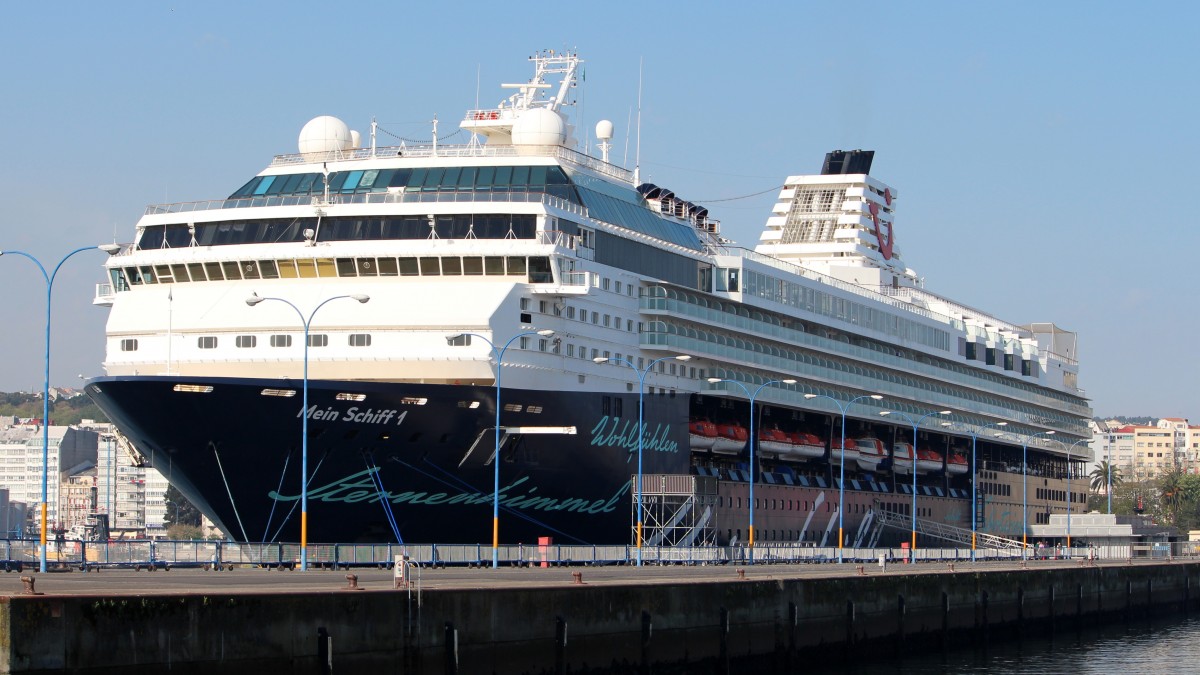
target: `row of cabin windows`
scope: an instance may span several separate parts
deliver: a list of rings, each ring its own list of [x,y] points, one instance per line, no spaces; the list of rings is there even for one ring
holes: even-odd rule
[[[1046,488],[1036,488],[1036,498],[1051,501],[1066,501],[1070,494],[1072,502],[1086,502],[1086,495],[1082,493],[1071,493],[1061,490],[1054,490]]]
[[[487,166],[483,167],[443,167],[358,170],[334,172],[327,177],[330,194],[348,194],[399,190],[410,192],[484,191],[501,192],[520,191],[553,192],[566,199],[573,194],[568,177],[559,166]],[[325,190],[325,176],[320,173],[256,176],[228,197],[234,199],[267,196],[305,194],[322,195]]]
[[[564,343],[558,338],[538,338],[537,351],[564,355],[569,358],[578,358],[582,360],[593,360],[600,357],[611,359],[616,363],[621,364],[627,357],[621,353],[614,354],[610,351],[585,346],[571,343]],[[660,361],[657,366],[657,373],[702,380],[706,379],[706,370],[677,363],[669,363]],[[459,334],[448,339],[448,344],[455,347],[470,346],[473,340],[471,334]],[[528,351],[533,345],[531,336],[523,336],[518,339],[517,348]],[[640,356],[637,360],[637,366],[640,370],[645,367],[645,359]],[[654,393],[654,387],[648,387],[648,393]],[[627,383],[627,391],[632,389],[632,383]],[[522,318],[523,323],[532,323]]]
[[[748,318],[750,327],[758,332],[787,337],[778,328],[799,332],[817,333],[822,338],[835,339],[910,361],[915,361],[986,383],[982,388],[993,389],[1002,388],[1035,394],[1039,397],[1053,399],[1077,406],[1083,405],[1084,401],[1078,397],[969,366],[945,358],[932,358],[926,354],[860,337],[847,337],[823,334],[827,327],[808,325],[804,322],[783,315],[746,308],[742,305],[652,285],[643,292],[643,307],[659,309],[672,309],[671,301],[715,311],[708,315],[717,317],[716,321],[706,320],[709,324],[741,325]],[[1022,374],[1037,376],[1038,363],[1032,360],[1028,370],[1022,365]],[[959,354],[966,355],[967,344],[964,338],[959,338]],[[740,319],[727,318],[724,314],[736,314]],[[694,315],[704,317],[703,313]]]
[[[419,257],[378,257],[232,261],[178,264],[149,265],[111,269],[110,274],[116,291],[128,290],[132,286],[144,284],[253,279],[276,279],[387,276],[523,276],[530,283],[553,283],[550,259],[544,256],[423,256]]]
[[[349,334],[347,344],[352,347],[369,347],[373,343],[371,334],[360,334]],[[285,334],[274,334],[269,337],[269,345],[274,348],[282,348],[291,347],[293,343],[293,336]],[[258,344],[258,335],[237,335],[235,339],[235,347],[240,348],[256,348]],[[199,349],[214,349],[218,347],[219,341],[217,336],[199,336],[196,341]],[[328,347],[328,334],[309,334],[308,339],[308,347]],[[128,352],[137,351],[139,347],[139,341],[135,338],[126,338],[121,340],[120,345],[121,351]]]
[[[590,322],[594,325],[630,332],[634,332],[635,325],[633,319],[624,319],[624,327],[621,317],[594,311],[583,309],[578,310],[573,306],[541,300],[538,305],[540,314],[552,314],[556,316],[564,316],[571,321],[577,319],[582,323],[587,323],[590,315]],[[531,298],[522,298],[520,302],[521,313],[519,318],[522,324],[534,324],[532,315],[529,311],[532,306]],[[637,332],[641,332],[643,324],[637,321]]]
[[[987,365],[1001,365],[1005,371],[1013,371],[1017,370],[1018,365],[1023,376],[1037,376],[1037,362],[1027,359],[1019,358],[1016,354],[999,351],[994,347],[985,347],[981,349],[978,343],[960,338],[960,354],[968,360],[978,361],[982,360]]]
[[[1067,426],[1077,423],[1077,418],[1025,403],[1012,404],[998,396],[954,383],[941,382],[924,377],[841,357],[826,356],[822,353],[802,348],[794,350],[778,346],[786,343],[762,340],[734,332],[735,328],[723,333],[672,321],[651,321],[645,331],[652,335],[672,334],[693,340],[696,348],[728,358],[750,361],[763,365],[816,372],[814,368],[823,368],[836,373],[846,373],[916,389],[1044,417]]]

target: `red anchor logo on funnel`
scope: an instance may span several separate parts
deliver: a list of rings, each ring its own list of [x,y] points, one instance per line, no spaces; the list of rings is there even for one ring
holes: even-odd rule
[[[892,222],[887,222],[887,232],[886,243],[880,227],[879,208],[876,203],[869,203],[869,209],[874,225],[874,233],[878,242],[880,252],[886,260],[890,260],[892,256],[895,236]],[[884,197],[886,202],[890,207],[892,199],[889,188],[884,190]]]

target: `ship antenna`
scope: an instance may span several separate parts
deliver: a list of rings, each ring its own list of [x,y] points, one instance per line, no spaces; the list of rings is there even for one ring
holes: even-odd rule
[[[628,129],[632,124],[632,108],[630,108],[627,115],[627,120],[624,153],[622,163],[622,167],[627,167],[628,163],[628,150],[629,140],[632,135],[628,133]]]
[[[373,117],[371,123],[371,157],[374,158],[376,157],[376,140],[377,122],[375,117]]]
[[[641,123],[642,101],[643,75],[643,59],[639,58],[639,65],[638,104],[637,129],[637,136],[635,154],[635,164],[633,180],[634,186],[640,185],[640,143]]]
[[[480,90],[481,64],[477,64],[477,77],[474,110],[478,111],[480,108]],[[471,133],[471,139],[468,146],[472,148],[477,147],[477,134],[472,126]]]
[[[437,157],[437,132],[438,120],[435,113],[432,123],[432,155],[430,156]]]

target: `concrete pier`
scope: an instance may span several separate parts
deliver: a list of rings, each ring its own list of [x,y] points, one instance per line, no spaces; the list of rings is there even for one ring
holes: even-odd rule
[[[905,653],[1010,638],[1025,631],[1065,629],[1082,622],[1189,610],[1200,576],[1200,562],[1145,562],[1031,561],[1022,563],[893,565],[888,568],[837,564],[792,566],[424,570],[414,584],[397,590],[390,570],[357,571],[354,590],[345,571],[187,570],[76,572],[37,575],[33,595],[14,573],[0,578],[0,673],[32,673],[67,669],[79,672],[327,672],[382,668],[401,673],[489,673],[636,672],[642,668],[689,664],[725,673],[731,659],[756,662],[759,672],[797,672],[806,665],[863,659],[867,655],[902,658]]]

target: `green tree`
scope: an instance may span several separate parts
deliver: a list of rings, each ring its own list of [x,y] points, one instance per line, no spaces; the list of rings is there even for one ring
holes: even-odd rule
[[[167,528],[167,538],[176,541],[184,541],[199,540],[203,539],[203,534],[201,528],[197,526],[181,524],[173,524]]]
[[[169,485],[164,497],[167,509],[165,520],[169,534],[173,525],[184,525],[199,528],[201,524],[201,513],[175,486]]]

